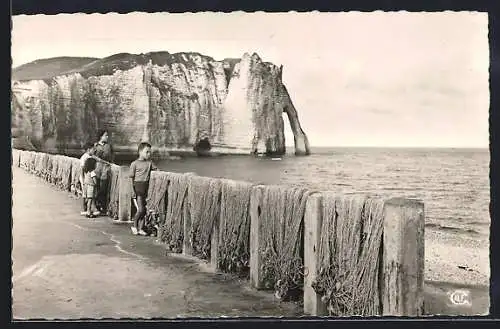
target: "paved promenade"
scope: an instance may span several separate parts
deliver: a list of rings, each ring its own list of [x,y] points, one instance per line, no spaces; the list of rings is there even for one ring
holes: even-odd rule
[[[13,307],[13,319],[139,318],[168,317],[267,316],[297,316],[302,314],[300,307],[289,303],[277,303],[271,294],[250,289],[245,281],[239,281],[222,274],[214,274],[200,261],[179,256],[166,255],[163,247],[154,243],[155,238],[132,236],[128,225],[113,224],[107,217],[88,219],[79,215],[81,201],[18,168],[13,167]]]

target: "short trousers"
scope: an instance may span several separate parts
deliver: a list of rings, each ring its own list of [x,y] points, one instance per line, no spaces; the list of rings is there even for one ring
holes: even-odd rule
[[[136,194],[136,196],[140,196],[144,198],[148,197],[147,196],[149,186],[149,182],[139,182],[135,181],[133,185],[134,186],[134,190]]]
[[[84,186],[82,190],[83,198],[94,198],[96,190],[94,185],[84,184]]]

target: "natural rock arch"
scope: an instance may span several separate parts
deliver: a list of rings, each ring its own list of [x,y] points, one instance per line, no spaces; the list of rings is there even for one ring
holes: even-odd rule
[[[287,90],[283,84],[283,92],[282,99],[284,103],[283,109],[283,113],[287,114],[288,119],[294,138],[295,155],[310,155],[310,148],[308,139],[300,124],[297,112],[292,102]]]

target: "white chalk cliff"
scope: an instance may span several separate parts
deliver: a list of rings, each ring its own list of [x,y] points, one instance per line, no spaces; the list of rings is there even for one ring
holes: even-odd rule
[[[139,142],[148,141],[159,151],[189,151],[193,150],[229,154],[249,154],[253,153],[284,154],[285,148],[283,113],[287,114],[295,140],[295,153],[300,156],[309,154],[308,140],[300,125],[297,112],[282,81],[282,67],[263,62],[257,54],[244,54],[241,59],[227,59],[220,61],[195,53],[177,53],[160,52],[137,55],[119,54],[102,59],[93,59],[81,67],[38,78],[26,74],[28,64],[18,70],[13,69],[12,122],[14,142],[31,146],[42,151],[64,151],[68,149],[78,149],[89,139],[94,139],[98,129],[107,128],[111,132],[113,144],[118,151],[134,153]]]

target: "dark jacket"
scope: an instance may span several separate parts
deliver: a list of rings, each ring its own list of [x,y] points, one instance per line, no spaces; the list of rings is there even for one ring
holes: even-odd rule
[[[108,162],[114,162],[114,155],[112,147],[109,143],[101,143],[97,142],[95,146],[95,155],[99,158]],[[98,161],[96,171],[97,175],[99,179],[108,179],[110,174],[111,166],[108,164]]]

